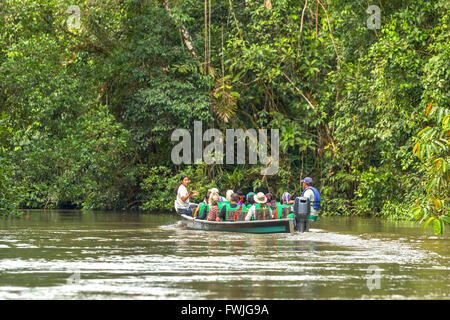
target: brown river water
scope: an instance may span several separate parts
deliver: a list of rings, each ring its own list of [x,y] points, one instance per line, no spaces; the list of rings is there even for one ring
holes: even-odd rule
[[[412,222],[396,222],[373,219],[334,217],[321,217],[311,227],[309,232],[301,234],[267,234],[263,235],[185,230],[175,214],[147,214],[126,212],[28,211],[23,218],[0,218],[0,299],[239,299],[449,299],[450,295],[450,238],[448,230],[443,236],[434,236],[431,229],[424,231],[419,224]]]

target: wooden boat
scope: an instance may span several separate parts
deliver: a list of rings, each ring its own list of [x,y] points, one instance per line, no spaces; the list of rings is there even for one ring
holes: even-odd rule
[[[195,218],[185,215],[180,215],[182,218],[182,224],[188,228],[196,230],[221,231],[248,233],[293,233],[298,232],[302,233],[308,231],[310,220],[308,219],[310,212],[310,208],[309,199],[301,197],[297,197],[292,208],[288,206],[282,208],[281,215],[278,215],[278,219],[272,219],[269,208],[260,208],[255,210],[254,220],[250,221],[245,221],[246,212],[242,211],[234,211],[226,212],[226,216],[225,221],[209,221]],[[295,215],[292,217],[291,213]]]
[[[181,215],[183,225],[190,229],[198,230],[217,231],[239,232],[244,233],[296,233],[294,219],[286,218],[287,219],[265,220],[243,221],[225,221],[221,222],[201,220],[185,215]]]

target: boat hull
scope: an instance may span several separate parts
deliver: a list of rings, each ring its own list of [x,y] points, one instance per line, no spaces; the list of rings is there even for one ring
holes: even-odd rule
[[[251,221],[237,221],[229,222],[225,221],[221,222],[200,220],[184,215],[180,215],[182,219],[182,224],[187,228],[196,230],[217,231],[237,232],[246,233],[255,233],[259,234],[270,233],[295,233],[294,226],[294,219],[261,220]]]

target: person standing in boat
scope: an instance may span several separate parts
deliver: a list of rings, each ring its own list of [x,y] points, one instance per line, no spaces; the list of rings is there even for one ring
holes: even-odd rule
[[[304,189],[301,195],[303,197],[309,198],[310,202],[310,209],[311,207],[310,213],[309,220],[317,221],[318,215],[320,208],[320,194],[318,190],[314,187],[313,186],[313,179],[310,177],[306,177],[302,180],[301,180],[303,188]]]
[[[175,209],[178,214],[182,214],[190,216],[193,216],[193,209],[199,206],[194,203],[190,203],[190,197],[198,195],[198,192],[192,190],[191,188],[188,193],[187,188],[190,181],[187,176],[182,176],[180,180],[180,184],[175,190],[177,197],[174,204],[175,205]]]

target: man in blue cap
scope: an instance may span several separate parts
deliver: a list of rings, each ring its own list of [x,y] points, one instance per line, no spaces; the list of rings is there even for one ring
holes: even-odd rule
[[[320,195],[319,191],[315,188],[313,186],[313,179],[310,177],[306,177],[302,180],[301,180],[303,188],[303,192],[301,196],[305,197],[310,199],[311,209],[310,215],[309,218],[311,220],[316,221],[318,217],[318,213],[320,209]]]

